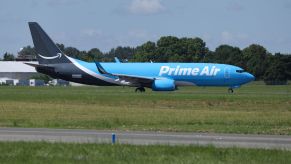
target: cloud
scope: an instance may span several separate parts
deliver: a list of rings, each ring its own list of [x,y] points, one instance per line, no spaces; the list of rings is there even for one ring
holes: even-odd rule
[[[47,0],[47,5],[52,6],[50,7],[65,6],[74,5],[82,3],[84,3],[89,0],[49,0],[48,2]]]
[[[147,39],[149,35],[147,31],[143,30],[132,30],[128,32],[128,36],[132,37],[132,38]]]
[[[150,40],[153,41],[153,40],[157,40],[158,36],[147,31],[148,30],[140,29],[131,29],[126,32],[127,33],[122,34],[118,34],[114,36],[111,37],[113,37],[115,42],[111,44],[114,45],[111,47],[124,46],[132,46],[130,47],[138,46]]]
[[[221,39],[220,44],[229,44],[239,46],[243,45],[250,44],[252,41],[247,34],[241,33],[232,33],[227,31],[223,31],[221,34]]]
[[[291,2],[289,1],[287,1],[283,3],[283,7],[286,9],[291,9]]]
[[[81,30],[81,36],[91,37],[100,36],[104,33],[100,30],[99,30],[88,28],[89,29],[85,29]]]
[[[132,1],[129,7],[128,8],[129,12],[135,14],[155,14],[165,10],[165,7],[162,5],[161,0],[132,0]]]
[[[226,8],[229,10],[234,11],[240,11],[244,10],[244,6],[243,6],[238,2],[232,1],[234,2],[229,3]]]
[[[110,49],[115,48],[118,46],[127,46],[134,47],[142,44],[150,40],[157,40],[158,36],[144,29],[129,29],[126,31],[114,33],[109,33],[107,30],[103,31],[96,29],[92,28],[89,28],[80,30],[79,35],[72,35],[74,34],[68,35],[72,37],[66,39],[67,42],[71,45],[78,48],[88,50],[95,47],[99,48],[101,51],[106,52],[110,51]]]
[[[233,41],[234,37],[234,35],[229,32],[225,31],[224,30],[221,34],[221,41],[224,43],[228,43]]]

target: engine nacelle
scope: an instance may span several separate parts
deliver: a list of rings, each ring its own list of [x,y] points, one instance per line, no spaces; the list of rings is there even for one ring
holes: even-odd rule
[[[152,90],[155,91],[174,91],[176,87],[175,85],[175,81],[171,79],[158,79],[154,81],[152,85]]]

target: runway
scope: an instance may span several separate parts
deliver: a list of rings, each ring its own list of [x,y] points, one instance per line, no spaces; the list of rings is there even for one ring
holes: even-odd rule
[[[267,135],[254,135],[232,134],[225,134],[203,133],[185,133],[163,132],[150,132],[128,131],[111,131],[89,130],[58,129],[34,128],[0,128],[0,141],[36,141],[59,142],[86,143],[111,143],[111,139],[112,133],[116,133],[116,143],[124,144],[147,145],[157,144],[168,145],[212,145],[218,147],[233,147],[256,148],[261,148],[270,149],[274,148],[279,149],[286,149],[291,150],[291,136]]]

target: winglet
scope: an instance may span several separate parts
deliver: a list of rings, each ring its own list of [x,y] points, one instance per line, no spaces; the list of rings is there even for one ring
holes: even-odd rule
[[[116,57],[114,57],[116,63],[121,63],[119,59]]]
[[[98,70],[101,74],[105,74],[112,75],[106,71],[101,65],[99,62],[95,62],[96,66]]]

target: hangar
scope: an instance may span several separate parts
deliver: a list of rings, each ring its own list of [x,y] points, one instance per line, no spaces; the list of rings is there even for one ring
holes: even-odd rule
[[[0,61],[0,84],[17,85],[24,85],[37,86],[44,85],[44,81],[42,80],[37,80],[33,79],[32,80],[33,76],[36,76],[41,75],[37,72],[36,72],[35,68],[24,63],[27,63],[38,64],[38,62],[32,61],[29,62],[25,61]],[[69,82],[63,80],[57,79],[53,79],[51,85],[69,85]]]
[[[32,76],[38,75],[38,74],[34,68],[23,63],[25,63],[26,62],[16,61],[0,61],[0,83],[6,83],[7,80],[10,80],[10,82],[14,81],[14,85],[16,85],[17,81],[22,80],[27,80],[31,79]],[[31,63],[38,64],[38,62],[28,62]]]

